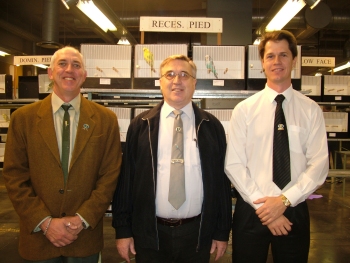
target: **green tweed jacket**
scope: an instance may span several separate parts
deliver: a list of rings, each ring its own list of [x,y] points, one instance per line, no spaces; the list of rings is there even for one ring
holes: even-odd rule
[[[55,131],[51,103],[51,94],[43,100],[22,107],[13,112],[8,132],[5,152],[3,174],[10,199],[20,219],[20,227],[19,250],[21,256],[28,260],[43,260],[59,256],[80,257],[88,256],[103,250],[103,216],[111,200],[116,186],[121,164],[121,151],[118,121],[115,114],[106,108],[82,97],[81,102],[80,115],[74,149],[72,155],[67,183],[64,185],[64,176],[61,168],[59,152]],[[33,232],[36,226],[47,216],[57,217],[74,216],[77,212],[89,223],[90,227],[81,231],[77,239],[71,244],[61,248],[56,247],[40,232]]]

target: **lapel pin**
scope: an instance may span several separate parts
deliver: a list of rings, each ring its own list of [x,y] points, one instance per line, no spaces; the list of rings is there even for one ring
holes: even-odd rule
[[[87,130],[86,131],[89,129],[89,125],[87,124],[83,124],[83,130]]]

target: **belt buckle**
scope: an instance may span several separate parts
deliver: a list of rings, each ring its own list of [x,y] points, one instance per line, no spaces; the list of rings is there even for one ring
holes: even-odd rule
[[[180,219],[171,219],[168,221],[170,225],[168,226],[172,227],[176,227],[182,224],[182,220]]]

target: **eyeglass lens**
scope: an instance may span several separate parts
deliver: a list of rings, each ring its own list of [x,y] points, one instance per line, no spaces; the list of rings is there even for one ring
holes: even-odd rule
[[[186,80],[191,76],[188,73],[184,72],[177,73],[170,71],[172,72],[167,72],[164,76],[169,80],[171,80],[175,78],[177,76],[182,80]]]

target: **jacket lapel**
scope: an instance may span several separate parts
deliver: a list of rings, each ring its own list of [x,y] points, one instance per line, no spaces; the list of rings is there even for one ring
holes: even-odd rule
[[[58,163],[60,163],[59,148],[58,150],[57,139],[56,134],[54,126],[52,109],[51,102],[51,94],[44,99],[43,99],[40,107],[37,113],[38,117],[37,124],[38,130],[44,141],[54,156]]]
[[[86,145],[94,130],[96,124],[94,120],[93,122],[92,115],[93,117],[94,113],[88,101],[83,97],[82,96],[81,101],[79,123],[77,128],[77,132],[75,142],[74,148],[71,161],[70,163],[70,167],[72,167],[76,161]]]

